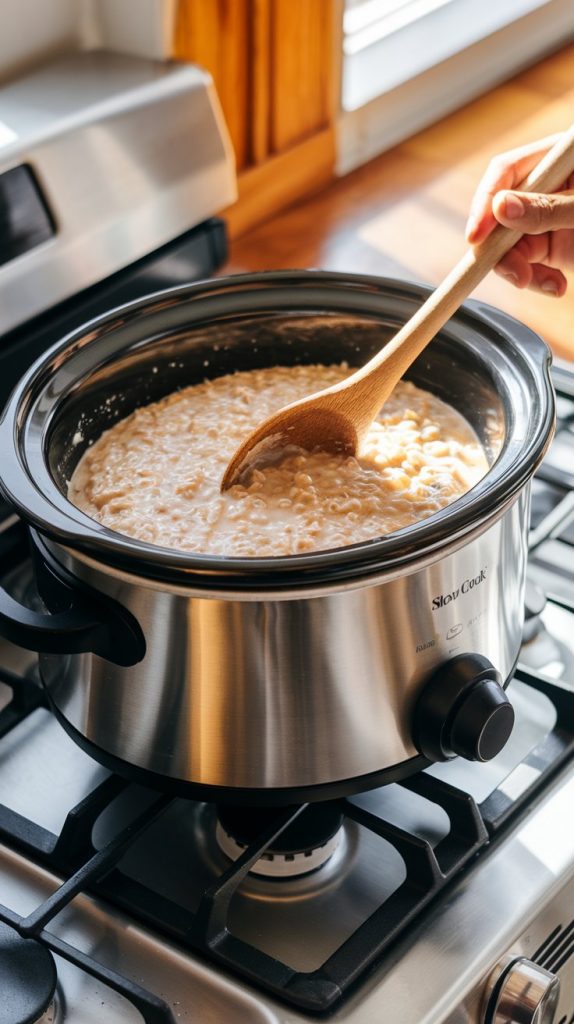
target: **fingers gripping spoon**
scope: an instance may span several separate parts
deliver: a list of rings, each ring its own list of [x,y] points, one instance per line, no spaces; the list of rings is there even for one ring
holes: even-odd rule
[[[484,242],[469,250],[414,315],[398,332],[367,364],[340,383],[284,407],[255,429],[236,451],[226,469],[221,490],[226,490],[240,479],[257,462],[279,459],[282,447],[294,445],[306,449],[355,454],[373,421],[402,376],[427,345],[486,275],[521,237],[521,232],[498,225]],[[571,126],[518,187],[520,191],[556,191],[574,170],[574,126]]]

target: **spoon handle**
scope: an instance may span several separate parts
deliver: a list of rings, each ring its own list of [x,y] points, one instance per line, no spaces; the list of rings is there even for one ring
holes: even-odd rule
[[[355,417],[360,404],[362,408],[360,417],[368,426],[381,406],[410,365],[486,275],[522,236],[522,232],[498,225],[484,241],[468,251],[407,323],[397,333],[387,345],[351,378],[347,378],[343,385],[350,386],[349,405],[354,407]],[[551,192],[557,190],[574,170],[574,125],[563,133],[558,141],[545,155],[520,185],[517,190]]]

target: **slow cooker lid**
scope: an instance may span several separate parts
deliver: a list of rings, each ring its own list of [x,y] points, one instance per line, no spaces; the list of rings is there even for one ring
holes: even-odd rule
[[[551,436],[554,412],[549,370],[550,352],[538,336],[517,321],[479,302],[464,305],[416,362],[408,376],[455,404],[479,431],[486,413],[481,404],[491,398],[504,418],[503,447],[487,475],[471,491],[428,519],[383,537],[343,548],[272,558],[223,558],[156,547],[111,531],[75,508],[66,497],[66,481],[90,438],[90,423],[96,436],[134,408],[195,380],[253,366],[284,362],[342,361],[361,366],[380,345],[383,330],[390,337],[424,300],[430,290],[416,284],[364,276],[305,271],[241,275],[173,289],[118,308],[63,339],[35,363],[15,389],[0,422],[0,449],[7,454],[1,473],[3,490],[25,519],[50,538],[135,574],[215,588],[233,585],[250,588],[336,581],[397,567],[439,550],[491,517],[523,487],[543,455]],[[214,352],[216,332],[225,340]]]

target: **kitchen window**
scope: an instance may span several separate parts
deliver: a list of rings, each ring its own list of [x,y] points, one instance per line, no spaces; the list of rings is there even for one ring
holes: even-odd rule
[[[342,30],[342,52],[341,115],[339,129],[339,170],[342,174],[474,98],[545,53],[567,42],[574,34],[574,12],[570,0],[503,0],[497,3],[486,3],[482,0],[345,0]]]

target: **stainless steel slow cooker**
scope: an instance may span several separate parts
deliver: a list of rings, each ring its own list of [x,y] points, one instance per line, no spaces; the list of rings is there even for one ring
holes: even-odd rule
[[[310,271],[243,275],[170,290],[117,309],[64,339],[34,364],[15,389],[0,421],[1,488],[30,527],[38,585],[45,610],[27,609],[0,593],[0,633],[40,653],[41,676],[55,712],[74,739],[110,768],[150,784],[205,797],[281,803],[358,791],[404,776],[432,761],[460,755],[485,761],[500,749],[511,730],[513,714],[503,690],[516,664],[522,633],[530,480],[551,439],[554,417],[548,350],[540,339],[520,323],[482,304],[470,303],[457,312],[407,375],[462,411],[482,439],[491,463],[487,476],[468,493],[429,519],[381,538],[340,549],[276,558],[216,558],[150,546],[102,527],[73,506],[66,497],[67,481],[86,446],[121,416],[182,386],[239,369],[302,362],[363,364],[423,302],[427,289],[399,281]]]

